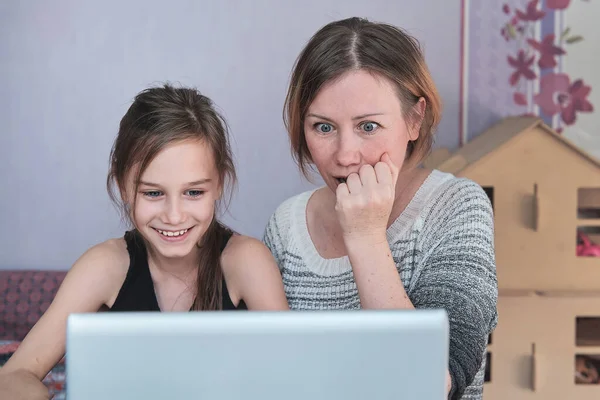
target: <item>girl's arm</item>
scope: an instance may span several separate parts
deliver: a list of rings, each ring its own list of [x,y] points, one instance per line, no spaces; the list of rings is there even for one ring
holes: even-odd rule
[[[50,400],[50,393],[48,389],[38,378],[28,371],[22,369],[2,374],[0,369],[0,398],[8,400]]]
[[[234,235],[230,240],[222,255],[222,261],[223,271],[232,301],[236,304],[240,300],[244,300],[249,310],[290,310],[288,305],[280,272],[273,256],[267,247],[259,240],[246,236]]]
[[[112,304],[125,277],[128,269],[129,259],[124,241],[117,239],[105,242],[91,248],[80,257],[68,272],[53,301],[47,310],[26,336],[14,354],[0,370],[0,374],[5,374],[19,370],[25,370],[42,380],[64,355],[65,351],[67,317],[72,313],[96,312],[103,304]],[[5,389],[0,388],[0,392]]]

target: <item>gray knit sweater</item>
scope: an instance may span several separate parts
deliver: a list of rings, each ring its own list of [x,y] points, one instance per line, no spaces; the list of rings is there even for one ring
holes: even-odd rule
[[[449,399],[482,399],[487,338],[497,324],[497,282],[495,265],[493,215],[490,201],[480,186],[470,180],[434,170],[423,183],[405,210],[388,229],[387,236],[391,251],[406,292],[415,308],[445,308],[448,313],[450,325],[449,369],[453,384]],[[280,268],[290,308],[294,310],[357,309],[361,307],[357,289],[348,257],[325,259],[319,255],[310,237],[306,223],[306,206],[313,191],[308,191],[288,199],[279,206],[268,222],[263,240],[273,254]]]

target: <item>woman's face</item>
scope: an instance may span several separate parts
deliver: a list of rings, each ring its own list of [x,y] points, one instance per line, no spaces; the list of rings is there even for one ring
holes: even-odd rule
[[[386,79],[363,70],[349,72],[330,82],[321,89],[308,109],[304,121],[304,134],[313,162],[327,185],[334,193],[341,180],[353,173],[357,173],[362,165],[367,164],[374,166],[381,158],[384,153],[388,153],[395,165],[401,169],[405,159],[408,142],[418,138],[418,126],[407,123],[403,116],[402,105],[393,83]]]

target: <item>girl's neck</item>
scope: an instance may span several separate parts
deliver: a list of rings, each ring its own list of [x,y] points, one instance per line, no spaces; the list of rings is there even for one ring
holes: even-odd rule
[[[148,259],[149,267],[160,273],[160,275],[164,277],[175,278],[189,285],[195,282],[197,276],[199,264],[199,256],[197,251],[190,253],[188,256],[180,258],[170,258],[164,257],[149,249],[148,252]]]

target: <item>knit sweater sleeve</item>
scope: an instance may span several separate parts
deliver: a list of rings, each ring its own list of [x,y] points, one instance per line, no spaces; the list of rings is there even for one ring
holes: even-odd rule
[[[471,384],[482,364],[489,334],[495,328],[497,321],[497,299],[498,293],[495,262],[493,212],[489,199],[480,186],[464,178],[449,181],[440,193],[433,196],[431,209],[423,221],[420,249],[423,255],[415,270],[410,291],[411,300],[416,308],[445,308],[449,318],[449,368],[453,384],[448,399],[460,399],[467,386]]]
[[[279,266],[283,266],[284,253],[287,243],[291,221],[291,209],[295,201],[295,197],[293,197],[280,204],[276,210],[269,219],[265,228],[262,241],[269,249]]]

